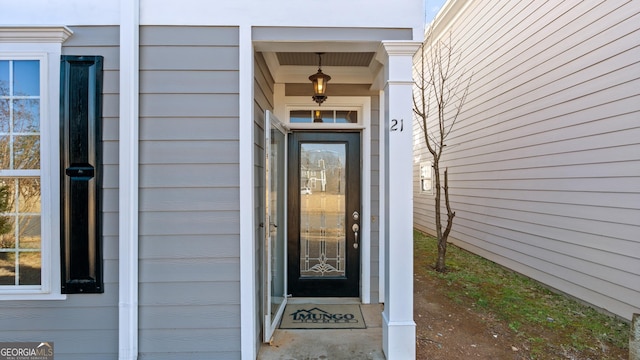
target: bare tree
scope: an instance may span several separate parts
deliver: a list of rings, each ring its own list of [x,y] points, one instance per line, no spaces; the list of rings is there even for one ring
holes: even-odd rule
[[[430,29],[420,49],[419,57],[414,66],[415,88],[413,99],[413,109],[424,136],[424,141],[429,152],[432,156],[432,162],[435,192],[435,223],[438,246],[438,257],[435,266],[436,271],[441,272],[446,271],[446,254],[448,237],[452,228],[455,213],[450,206],[448,180],[448,169],[444,168],[443,174],[441,174],[440,161],[446,145],[445,141],[456,123],[466,99],[471,82],[471,76],[467,76],[466,71],[460,68],[462,56],[452,42],[450,33],[448,39],[434,39],[432,29]],[[442,200],[443,194],[446,211],[446,224],[443,230],[442,215]]]

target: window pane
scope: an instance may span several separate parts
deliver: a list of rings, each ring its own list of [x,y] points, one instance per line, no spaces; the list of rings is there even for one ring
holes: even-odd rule
[[[15,285],[15,253],[6,253],[0,252],[0,285]]]
[[[41,259],[40,252],[19,252],[19,285],[40,285],[41,281]]]
[[[357,123],[357,111],[336,111],[336,123]]]
[[[10,149],[10,137],[5,135],[0,135],[0,169],[9,169],[10,167],[10,156],[11,158]]]
[[[313,112],[314,114],[314,118],[313,122],[332,123],[334,122],[333,115],[334,112],[330,110],[329,111],[321,110],[317,110]],[[316,119],[321,119],[321,121],[317,121]]]
[[[40,179],[36,178],[19,178],[18,210],[21,213],[39,214],[41,212],[40,203],[41,192],[40,191]]]
[[[311,123],[312,121],[311,114],[312,112],[308,110],[300,110],[296,111],[291,111],[290,114],[290,122],[293,123]]]
[[[10,111],[9,104],[10,104],[9,100],[5,99],[0,99],[0,133],[8,133],[10,130],[9,123],[10,125]],[[3,95],[1,94],[0,94],[1,97]]]
[[[15,249],[16,247],[15,245],[16,243],[14,227],[14,221],[15,217],[7,216],[3,216],[2,219],[4,228],[5,226],[6,233],[0,235],[0,249]]]
[[[346,276],[346,238],[344,225],[346,209],[345,197],[346,175],[345,167],[347,149],[345,144],[321,143],[305,143],[301,145],[300,176],[301,191],[300,200],[300,277],[325,277]]]
[[[15,248],[16,243],[15,234],[15,218],[16,220],[14,202],[15,194],[14,179],[0,179],[0,249]]]
[[[5,60],[0,60],[0,96],[8,96],[9,94],[9,61]]]
[[[23,99],[19,100],[14,100],[13,117],[14,122],[13,127],[13,132],[16,133],[35,132],[39,132],[40,122],[40,104],[39,100],[29,99]]]
[[[13,146],[14,160],[13,169],[38,169],[40,164],[40,136],[15,136]]]
[[[40,96],[39,61],[35,60],[29,60],[27,61],[14,61],[14,91],[13,96]]]
[[[16,192],[15,186],[17,179],[13,178],[0,178],[0,192],[3,196],[0,196],[0,213],[15,213],[16,211],[15,204]]]
[[[40,233],[40,216],[19,216],[19,241],[18,248],[23,249],[40,249],[41,240]]]

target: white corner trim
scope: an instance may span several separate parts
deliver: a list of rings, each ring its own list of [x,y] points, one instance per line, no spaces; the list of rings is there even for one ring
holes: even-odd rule
[[[65,26],[54,25],[46,26],[10,26],[0,26],[0,43],[62,43],[68,39],[73,33],[70,29]]]
[[[256,287],[257,283],[256,274],[255,244],[254,177],[254,152],[253,85],[254,81],[253,68],[254,55],[253,50],[251,26],[239,26],[239,56],[240,60],[239,69],[239,172],[244,175],[240,177],[240,296],[241,338],[241,360],[255,360],[257,355],[258,331],[256,327],[256,320],[259,316],[256,312]]]
[[[119,132],[119,316],[119,347],[118,354],[120,360],[136,360],[138,356],[138,247],[139,243],[138,224],[138,177],[139,155],[138,151],[139,129],[139,0],[120,0],[121,13],[120,26],[120,104],[119,115],[120,119]]]
[[[371,239],[372,228],[371,213],[371,180],[372,176],[371,171],[371,110],[371,97],[366,97],[363,101],[362,107],[363,115],[362,115],[364,127],[362,131],[362,142],[361,146],[362,150],[361,163],[362,161],[361,197],[362,205],[361,214],[362,212],[361,224],[363,229],[368,229],[369,236],[362,237],[361,264],[361,300],[363,304],[371,304],[371,246],[372,248]]]

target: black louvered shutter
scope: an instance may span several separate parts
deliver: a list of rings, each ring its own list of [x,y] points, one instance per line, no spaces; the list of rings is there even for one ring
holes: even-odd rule
[[[100,206],[101,185],[101,135],[103,58],[99,56],[61,56],[61,115],[60,119],[61,179],[61,247],[62,293],[104,293]]]

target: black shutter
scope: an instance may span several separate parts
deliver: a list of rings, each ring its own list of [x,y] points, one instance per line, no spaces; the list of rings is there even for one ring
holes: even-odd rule
[[[61,255],[62,293],[104,293],[100,208],[101,182],[101,127],[102,105],[102,70],[103,58],[99,56],[61,56],[61,114],[60,119],[61,165]]]

